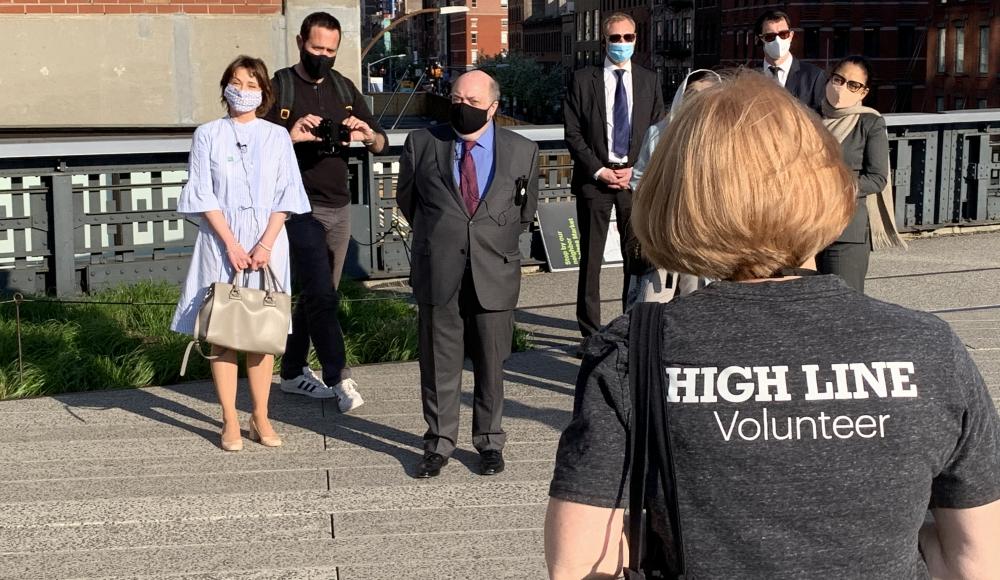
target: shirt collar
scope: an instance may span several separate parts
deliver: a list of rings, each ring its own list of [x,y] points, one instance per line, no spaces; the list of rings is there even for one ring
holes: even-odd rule
[[[783,70],[786,75],[790,72],[790,69],[794,61],[794,57],[790,54],[787,61],[780,65],[776,65],[779,69]],[[763,63],[762,67],[765,72],[770,72],[770,64],[765,60]]]
[[[476,142],[476,145],[485,149],[487,153],[492,154],[494,147],[495,123],[492,119],[487,123],[487,127],[485,131]],[[460,151],[462,146],[462,141],[459,137],[456,141],[456,150]]]
[[[604,69],[607,71],[612,71],[621,69],[631,73],[632,63],[631,59],[622,66],[620,67],[616,64],[608,57],[606,55],[604,63]]]

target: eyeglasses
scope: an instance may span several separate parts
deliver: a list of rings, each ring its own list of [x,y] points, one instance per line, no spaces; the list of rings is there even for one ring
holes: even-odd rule
[[[857,93],[863,89],[867,88],[865,84],[855,81],[850,81],[838,74],[834,73],[829,80],[834,86],[842,86],[846,84],[848,90],[853,93]]]
[[[628,33],[624,34],[611,34],[606,37],[610,43],[619,43],[623,42],[630,43],[634,42],[636,39],[636,34],[632,33]]]
[[[765,42],[771,42],[775,40],[775,38],[780,38],[783,40],[787,40],[791,35],[791,31],[786,29],[778,32],[765,33],[758,36]]]

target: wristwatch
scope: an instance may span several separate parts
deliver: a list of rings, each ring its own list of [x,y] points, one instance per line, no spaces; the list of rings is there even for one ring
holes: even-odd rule
[[[372,134],[370,140],[368,139],[362,141],[362,143],[366,146],[371,146],[375,144],[376,142],[376,132],[372,130]]]

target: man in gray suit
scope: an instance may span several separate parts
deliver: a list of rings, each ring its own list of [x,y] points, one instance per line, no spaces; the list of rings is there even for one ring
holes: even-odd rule
[[[538,147],[532,141],[494,125],[493,118],[499,105],[499,85],[483,71],[470,71],[457,79],[451,93],[450,126],[439,126],[410,133],[401,156],[397,190],[397,204],[413,230],[410,282],[419,308],[420,373],[423,410],[428,429],[424,436],[424,454],[414,474],[419,478],[436,477],[456,447],[464,354],[471,356],[474,372],[473,443],[481,456],[481,474],[492,475],[504,470],[502,450],[507,437],[501,427],[503,400],[503,364],[510,354],[513,330],[513,315],[520,289],[520,261],[519,236],[532,222],[537,204],[538,170]]]

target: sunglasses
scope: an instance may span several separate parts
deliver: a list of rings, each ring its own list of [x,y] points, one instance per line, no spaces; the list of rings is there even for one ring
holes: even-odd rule
[[[775,38],[780,38],[783,40],[787,40],[791,35],[791,31],[786,29],[775,33],[776,32],[765,33],[758,36],[765,42],[771,42],[775,40]]]
[[[623,42],[630,43],[634,42],[636,39],[636,34],[632,33],[628,33],[624,34],[611,34],[606,37],[610,43],[619,43]]]
[[[857,93],[863,89],[867,88],[865,84],[855,81],[850,81],[838,74],[834,73],[830,78],[830,82],[836,86],[842,86],[846,84],[848,90],[853,93]]]

